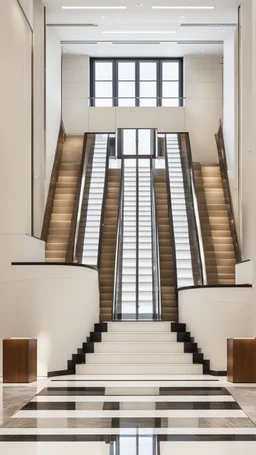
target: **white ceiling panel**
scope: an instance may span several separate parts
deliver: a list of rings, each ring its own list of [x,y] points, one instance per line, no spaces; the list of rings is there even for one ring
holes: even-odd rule
[[[222,52],[222,42],[234,33],[238,17],[238,6],[246,0],[134,0],[43,0],[47,10],[47,26],[55,26],[59,34],[66,52],[77,53],[81,54],[85,53],[92,56],[149,56],[174,56],[205,52],[211,54]],[[124,6],[128,8],[121,10],[109,10],[105,9],[91,10],[63,10],[61,6],[100,6],[104,7],[111,6]],[[154,10],[151,6],[214,6],[213,10],[191,10],[187,9],[167,10]],[[152,41],[162,44],[129,44],[131,42]],[[128,41],[128,44],[111,44],[117,42]],[[184,40],[187,44],[176,44]],[[91,41],[99,44],[85,44]],[[195,45],[195,41],[203,42]]]

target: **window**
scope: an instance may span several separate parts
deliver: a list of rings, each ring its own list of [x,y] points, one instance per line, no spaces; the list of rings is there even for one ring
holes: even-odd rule
[[[147,106],[183,106],[183,58],[176,59],[91,59],[91,106],[118,106],[122,107]]]
[[[112,62],[105,61],[97,62],[97,64],[95,67],[95,95],[94,106],[112,106],[113,100],[113,66]]]

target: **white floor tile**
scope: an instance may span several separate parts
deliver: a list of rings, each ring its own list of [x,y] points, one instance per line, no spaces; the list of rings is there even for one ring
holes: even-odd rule
[[[2,442],[0,445],[1,454],[6,455],[71,455],[83,455],[87,454],[94,455],[109,455],[109,445],[99,442],[32,442]]]
[[[256,450],[256,442],[160,442],[160,455],[169,455],[173,454],[178,455],[231,455],[254,455]]]
[[[71,410],[57,411],[53,410],[25,411],[19,411],[11,418],[32,418],[36,419],[45,418],[102,418],[160,418],[164,417],[169,418],[245,418],[246,416],[244,412],[240,410],[159,410],[151,410],[145,410],[129,411],[125,410],[119,411],[99,411],[95,410],[89,411],[75,411]]]

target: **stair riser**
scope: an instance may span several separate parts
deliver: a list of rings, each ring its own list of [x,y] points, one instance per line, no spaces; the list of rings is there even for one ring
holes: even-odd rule
[[[141,342],[140,344],[134,342],[130,342],[119,343],[104,342],[102,343],[95,343],[94,348],[94,353],[132,353],[130,354],[137,353],[145,353],[150,354],[159,353],[159,352],[163,354],[180,353],[180,354],[184,353],[184,347],[183,343],[150,343],[152,342],[145,343]]]
[[[177,342],[177,333],[162,333],[152,332],[145,333],[147,332],[137,333],[121,333],[115,332],[117,333],[111,332],[113,333],[102,333],[102,341],[113,342],[167,342],[165,343],[172,342]]]
[[[146,364],[153,364],[151,365],[160,364],[172,365],[181,364],[192,364],[193,362],[192,355],[183,353],[181,354],[164,354],[160,353],[154,354],[150,354],[144,353],[140,354],[132,353],[133,354],[115,353],[107,354],[105,353],[101,354],[97,354],[86,354],[86,364],[90,365],[91,364],[99,365],[104,364],[118,365],[123,364],[128,365],[139,364],[137,365]],[[138,344],[138,352],[140,348]]]
[[[141,322],[135,321],[137,322],[118,322],[108,323],[108,332],[135,332],[139,333],[144,332],[170,332],[171,328],[171,323],[165,322]]]
[[[76,374],[81,375],[136,375],[144,375],[151,376],[158,375],[156,376],[165,375],[201,375],[203,371],[202,365],[162,365],[158,364],[142,365],[111,365],[86,365],[76,365]]]

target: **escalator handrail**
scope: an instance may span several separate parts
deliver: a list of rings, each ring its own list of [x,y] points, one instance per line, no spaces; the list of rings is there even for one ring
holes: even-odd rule
[[[87,167],[90,149],[88,147],[88,133],[84,134],[83,148],[81,165],[79,178],[78,180],[80,188],[79,189],[79,194],[77,203],[76,212],[74,217],[75,221],[75,226],[72,244],[70,249],[72,253],[72,262],[78,262],[77,253],[78,240],[80,223],[82,208],[84,192],[85,183],[87,171]]]
[[[173,218],[172,206],[171,195],[170,181],[169,174],[169,166],[168,159],[166,134],[165,137],[165,164],[166,178],[167,186],[168,210],[168,214],[170,227],[170,231],[172,243],[173,256],[174,274],[174,282],[176,294],[177,297],[178,283],[177,269],[176,248]]]
[[[116,242],[115,264],[114,277],[114,281],[113,304],[113,319],[117,318],[116,317],[117,311],[117,287],[120,282],[120,259],[119,255],[120,253],[121,233],[123,229],[123,215],[124,193],[124,157],[121,160],[121,168],[120,187],[119,196],[117,225]]]
[[[236,262],[239,263],[242,261],[242,256],[240,247],[238,237],[235,220],[235,214],[230,184],[229,179],[227,159],[223,130],[222,120],[220,120],[219,128],[218,132],[215,136],[217,146],[219,161],[220,168],[222,177],[225,181],[228,195],[224,190],[226,204],[229,211],[229,219],[230,227],[232,235],[236,258]]]
[[[98,249],[97,267],[99,271],[100,269],[101,256],[102,244],[103,232],[104,228],[105,208],[108,186],[108,175],[110,156],[110,137],[108,133],[107,144],[107,150],[105,168],[105,178],[103,194],[102,205],[101,213],[100,228],[99,238]]]
[[[154,163],[153,158],[150,159],[151,179],[151,189],[152,201],[151,205],[152,227],[152,250],[155,241],[155,245],[156,251],[155,250],[156,258],[156,275],[154,272],[154,256],[152,254],[153,260],[152,267],[153,277],[156,277],[157,283],[156,281],[157,297],[157,313],[155,307],[155,314],[157,315],[157,319],[161,320],[162,307],[161,304],[161,289],[160,266],[160,261],[159,242],[158,221],[156,207],[155,185],[154,174]],[[153,254],[153,250],[152,253]]]
[[[189,172],[192,192],[192,200],[193,210],[196,227],[196,232],[197,242],[199,250],[199,255],[202,277],[202,285],[207,285],[207,278],[206,265],[203,240],[201,227],[199,211],[199,206],[196,191],[195,177],[194,172],[191,147],[189,136],[189,133],[185,133],[186,145],[189,168]]]

